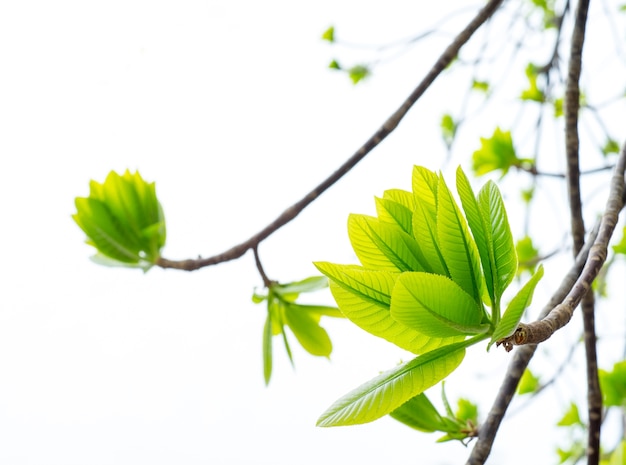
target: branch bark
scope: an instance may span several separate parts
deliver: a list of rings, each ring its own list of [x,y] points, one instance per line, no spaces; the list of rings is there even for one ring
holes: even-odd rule
[[[525,344],[516,351],[508,369],[495,401],[480,431],[478,439],[466,465],[483,465],[489,455],[497,432],[523,372],[534,354],[537,343],[546,340],[558,329],[568,322],[574,309],[591,285],[606,259],[608,244],[617,223],[619,213],[623,208],[626,201],[626,192],[624,178],[624,172],[626,168],[626,144],[617,162],[611,182],[609,194],[605,211],[597,227],[592,231],[577,257],[573,267],[569,271],[559,287],[542,311],[539,320],[527,325],[521,325],[509,341],[512,345]],[[530,328],[533,335],[542,335],[535,340],[528,339],[529,331],[521,331],[526,334],[524,341],[518,331],[520,329]]]
[[[293,219],[325,191],[340,179],[389,135],[393,132],[403,118],[441,73],[454,59],[462,47],[473,35],[496,11],[504,0],[490,0],[455,38],[440,56],[424,78],[400,106],[383,124],[348,160],[326,179],[311,191],[303,198],[288,208],[277,218],[263,229],[245,241],[223,252],[208,258],[189,259],[180,261],[163,258],[159,258],[156,264],[161,267],[190,271],[236,259],[244,255],[248,250],[256,248],[261,242]]]

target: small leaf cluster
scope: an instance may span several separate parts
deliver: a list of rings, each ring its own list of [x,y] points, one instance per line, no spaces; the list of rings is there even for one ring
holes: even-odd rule
[[[258,303],[267,302],[267,314],[263,334],[263,355],[264,377],[266,385],[270,382],[273,364],[272,336],[281,336],[289,359],[293,366],[293,357],[284,326],[289,328],[303,348],[312,355],[317,356],[329,357],[332,351],[332,343],[325,329],[320,326],[320,320],[322,316],[338,317],[342,318],[343,316],[336,307],[317,305],[306,305],[295,302],[301,294],[312,292],[328,287],[327,277],[316,276],[287,284],[274,283],[268,287],[267,294],[253,294],[253,302]]]
[[[155,184],[146,182],[137,171],[133,175],[128,170],[122,175],[111,170],[103,184],[91,180],[89,197],[75,198],[77,213],[72,216],[74,220],[87,236],[87,243],[97,249],[97,254],[93,258],[97,263],[114,266],[140,267],[147,271],[158,259],[166,239],[166,229],[163,211],[157,198]]]
[[[330,279],[332,293],[342,313],[359,327],[417,355],[414,359],[385,372],[338,400],[318,420],[320,426],[350,425],[373,421],[391,412],[449,375],[463,360],[466,348],[482,340],[490,339],[489,346],[514,332],[543,272],[541,266],[501,314],[502,295],[517,273],[517,256],[504,205],[498,188],[491,180],[475,195],[464,172],[457,169],[456,186],[461,202],[460,208],[442,176],[422,167],[414,167],[412,180],[412,192],[396,189],[389,190],[376,200],[377,217],[351,214],[348,221],[348,236],[361,265],[341,265],[325,262],[316,263],[317,268]]]
[[[480,138],[481,143],[481,147],[473,153],[472,160],[472,170],[478,177],[493,171],[500,171],[503,176],[507,174],[510,168],[515,167],[532,166],[532,160],[518,157],[513,143],[512,136],[510,131],[504,131],[497,127],[491,137],[487,138]]]
[[[412,398],[391,413],[391,417],[410,427],[419,431],[429,433],[438,431],[446,433],[436,442],[444,442],[452,440],[463,440],[477,436],[478,432],[478,407],[470,401],[462,398],[457,401],[457,411],[453,413],[442,386],[442,396],[446,411],[444,415],[440,414],[425,394],[422,393]]]

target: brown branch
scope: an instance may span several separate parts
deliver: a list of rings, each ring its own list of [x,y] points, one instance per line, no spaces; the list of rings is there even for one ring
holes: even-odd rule
[[[589,0],[580,0],[577,6],[570,50],[570,56],[565,95],[565,134],[568,181],[568,188],[571,218],[573,245],[575,254],[582,248],[585,228],[582,212],[582,203],[580,193],[579,149],[578,118],[580,102],[580,87],[579,83],[582,66],[582,55],[589,4]],[[597,357],[595,321],[595,301],[593,292],[586,292],[583,298],[581,307],[584,330],[584,341],[586,357],[588,428],[587,448],[586,452],[588,465],[598,465],[600,457],[600,436],[602,416],[602,396],[599,383]]]
[[[287,223],[294,219],[299,213],[348,172],[370,152],[382,142],[387,136],[393,132],[400,122],[411,108],[437,78],[455,58],[462,47],[469,40],[479,27],[487,21],[496,11],[503,0],[490,0],[469,23],[453,40],[440,56],[427,74],[404,102],[400,106],[384,123],[350,158],[325,180],[316,187],[303,198],[288,208],[270,224],[247,240],[221,253],[208,258],[190,259],[178,261],[159,258],[155,264],[163,268],[170,268],[191,271],[239,258]]]
[[[625,145],[618,160],[610,185],[610,192],[605,211],[601,219],[599,232],[590,250],[588,259],[582,272],[564,299],[557,305],[542,319],[529,324],[520,324],[518,328],[513,335],[500,341],[505,347],[515,345],[536,344],[546,340],[559,329],[566,325],[570,320],[574,310],[581,301],[586,292],[590,289],[593,281],[598,275],[607,257],[608,245],[618,220],[619,213],[624,205],[624,173],[626,165],[626,145]]]
[[[467,465],[483,465],[489,456],[497,432],[515,392],[520,379],[536,349],[537,345],[527,345],[516,350],[510,363],[498,393],[485,421],[481,427],[477,441],[467,461]],[[560,285],[542,311],[541,317],[547,315],[554,306],[563,300],[576,282],[582,271],[588,258],[589,252],[598,232],[598,226],[589,235],[588,241],[578,255],[575,262],[563,279]]]

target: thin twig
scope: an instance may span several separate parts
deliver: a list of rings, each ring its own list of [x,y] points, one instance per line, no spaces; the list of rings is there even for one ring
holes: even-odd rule
[[[159,258],[156,264],[163,268],[171,268],[190,271],[236,259],[242,256],[280,228],[295,218],[299,213],[348,172],[361,160],[395,130],[401,120],[441,73],[454,60],[462,46],[469,40],[479,27],[487,21],[496,11],[503,0],[490,0],[455,38],[440,56],[427,74],[404,102],[400,106],[370,138],[338,169],[303,198],[288,208],[277,218],[263,229],[245,241],[221,253],[208,258],[190,259],[178,261]]]

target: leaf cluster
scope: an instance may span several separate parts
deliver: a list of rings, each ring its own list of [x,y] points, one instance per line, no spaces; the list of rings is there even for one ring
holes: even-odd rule
[[[322,316],[337,317],[344,317],[336,307],[320,305],[307,305],[296,302],[300,294],[312,292],[328,287],[327,277],[315,276],[303,280],[286,284],[273,283],[267,290],[266,294],[253,294],[253,302],[258,303],[267,302],[267,314],[263,334],[263,355],[264,377],[266,385],[270,382],[273,364],[273,357],[272,340],[273,336],[281,336],[284,343],[285,349],[290,361],[293,366],[293,358],[285,327],[289,328],[303,348],[312,355],[317,356],[329,357],[332,351],[332,343],[325,329],[319,325]]]
[[[155,184],[146,182],[137,171],[133,175],[127,170],[122,176],[112,170],[102,184],[91,180],[89,196],[76,198],[75,203],[77,211],[72,217],[87,236],[87,243],[97,249],[97,254],[93,259],[101,264],[115,266],[140,267],[147,271],[158,259],[166,239],[166,229],[163,211],[156,195]]]
[[[385,191],[382,197],[376,199],[377,217],[353,214],[348,219],[348,236],[361,265],[341,265],[324,262],[316,263],[317,268],[330,279],[332,293],[342,313],[359,327],[417,355],[414,359],[385,372],[338,400],[318,420],[320,426],[348,425],[369,422],[394,411],[449,375],[463,360],[466,348],[482,340],[490,339],[489,346],[514,332],[543,272],[541,267],[511,301],[502,315],[501,310],[502,295],[517,273],[517,256],[502,198],[496,185],[490,181],[475,195],[462,169],[457,169],[456,186],[461,202],[460,208],[442,176],[422,167],[414,167],[412,181],[412,192],[396,189]],[[422,399],[418,405],[427,405]]]

